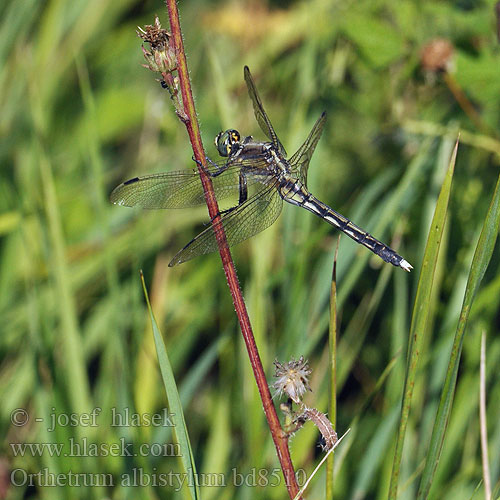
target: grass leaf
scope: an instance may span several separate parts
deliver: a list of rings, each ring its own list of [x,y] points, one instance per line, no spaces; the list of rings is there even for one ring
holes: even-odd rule
[[[175,424],[173,428],[174,435],[181,449],[181,461],[183,466],[186,479],[185,483],[189,489],[192,499],[200,499],[199,489],[197,485],[197,477],[195,463],[190,443],[181,403],[174,376],[162,335],[158,327],[152,310],[142,272],[141,273],[141,279],[151,321],[157,354],[160,368],[165,389],[167,396],[169,411]]]
[[[499,176],[495,189],[481,232],[472,263],[465,291],[463,303],[453,344],[445,381],[443,388],[431,438],[429,450],[426,456],[426,461],[418,494],[418,499],[427,498],[442,449],[446,430],[450,415],[456,383],[465,330],[470,311],[473,301],[491,258],[498,234],[498,228],[500,221],[500,178]]]
[[[389,491],[389,498],[396,499],[404,441],[416,378],[418,361],[423,344],[431,305],[432,289],[440,246],[446,218],[458,146],[457,140],[438,199],[431,224],[426,246],[415,299],[410,330],[410,341],[407,364],[407,371],[404,388],[400,422],[395,451]]]

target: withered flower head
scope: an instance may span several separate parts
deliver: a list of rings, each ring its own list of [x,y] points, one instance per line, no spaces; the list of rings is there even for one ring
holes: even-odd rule
[[[137,32],[138,36],[151,46],[149,51],[142,47],[144,55],[148,63],[146,67],[153,71],[163,73],[169,73],[175,70],[177,66],[176,56],[170,33],[166,30],[162,28],[158,17],[156,15],[154,25],[146,25],[144,28],[138,27]]]
[[[452,44],[449,40],[442,38],[435,38],[427,43],[421,50],[420,59],[423,69],[430,72],[450,72],[453,61],[454,49]]]
[[[302,355],[297,361],[293,359],[283,364],[275,360],[274,364],[276,368],[275,377],[277,380],[273,385],[273,387],[279,395],[285,394],[295,402],[295,403],[300,404],[301,398],[306,391],[311,389],[308,382],[308,376],[312,373],[307,362]]]

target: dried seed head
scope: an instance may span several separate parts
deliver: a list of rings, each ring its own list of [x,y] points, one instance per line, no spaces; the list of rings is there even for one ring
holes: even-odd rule
[[[169,32],[162,28],[158,16],[155,17],[154,25],[148,25],[143,28],[139,27],[136,32],[140,38],[150,45],[149,50],[142,46],[142,50],[147,63],[144,67],[161,74],[159,81],[164,89],[168,90],[173,101],[176,113],[183,122],[187,122],[188,120],[181,103],[179,89],[178,78],[174,77],[173,73],[177,68],[177,59],[174,41]]]
[[[449,40],[442,38],[435,38],[427,43],[421,50],[420,59],[422,67],[425,71],[437,73],[440,72],[451,72],[454,53],[454,48],[452,44]]]
[[[170,33],[166,30],[162,28],[158,17],[156,15],[154,25],[147,25],[143,28],[139,27],[136,31],[139,37],[150,45],[150,51],[142,48],[144,56],[146,59],[148,68],[153,71],[163,73],[169,73],[175,70],[177,66],[177,62],[175,50],[171,38]]]
[[[279,395],[285,394],[296,403],[299,404],[303,395],[307,390],[311,390],[308,383],[308,376],[312,373],[307,362],[302,355],[297,361],[293,359],[287,362],[282,364],[276,360],[273,362],[276,368],[275,377],[277,380],[273,385],[273,387]]]

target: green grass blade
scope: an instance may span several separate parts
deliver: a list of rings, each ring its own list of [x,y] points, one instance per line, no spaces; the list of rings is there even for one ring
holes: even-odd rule
[[[431,304],[432,290],[439,251],[446,218],[458,146],[457,141],[449,163],[448,169],[440,192],[431,224],[426,246],[415,299],[410,330],[410,342],[407,365],[407,371],[404,388],[400,422],[395,451],[389,491],[389,499],[396,499],[403,447],[416,377],[419,357],[423,345]]]
[[[173,428],[174,435],[181,449],[181,460],[187,480],[185,482],[193,499],[200,499],[199,489],[197,485],[197,477],[195,463],[190,443],[181,403],[174,376],[162,335],[158,327],[152,310],[143,276],[141,271],[141,279],[143,288],[152,325],[155,344],[161,373],[168,400],[169,413],[173,415],[172,419],[175,424]]]
[[[467,322],[472,303],[490,261],[497,238],[500,219],[500,177],[499,177],[481,232],[472,262],[464,296],[463,303],[453,344],[447,372],[433,429],[429,450],[426,456],[426,461],[417,499],[427,498],[441,453],[443,445],[445,433],[449,419],[456,384],[458,369]]]

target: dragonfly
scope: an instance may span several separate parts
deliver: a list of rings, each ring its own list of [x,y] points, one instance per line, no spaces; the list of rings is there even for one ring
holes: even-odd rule
[[[225,233],[227,246],[233,246],[259,233],[273,224],[280,214],[284,201],[310,211],[341,231],[358,243],[366,247],[386,262],[410,272],[413,267],[392,249],[313,196],[307,188],[307,174],[311,158],[324,128],[326,112],[319,117],[307,138],[294,155],[288,159],[285,149],[279,139],[265,111],[249,69],[244,66],[244,77],[257,121],[269,141],[257,141],[251,136],[242,137],[237,130],[229,129],[216,135],[215,145],[222,160],[215,162],[208,159],[204,169],[212,181],[215,196],[218,201],[231,198],[233,202],[231,208],[219,212],[210,225],[194,238],[175,255],[169,264],[170,268],[200,255],[218,251],[216,233],[222,229]],[[187,208],[206,203],[198,169],[194,169],[161,173],[132,178],[116,187],[110,195],[111,203],[130,207],[137,206],[147,209]]]

